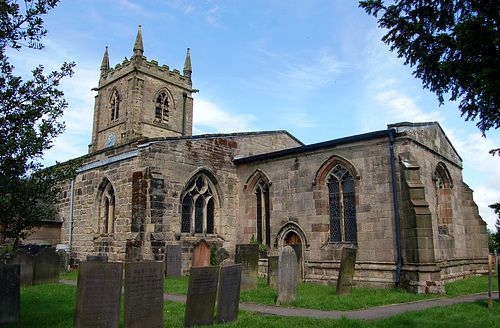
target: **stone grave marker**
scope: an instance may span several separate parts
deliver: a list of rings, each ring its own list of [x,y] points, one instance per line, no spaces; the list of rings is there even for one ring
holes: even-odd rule
[[[151,261],[145,262],[131,262],[125,263],[124,311],[124,328],[141,328],[145,327],[158,328],[163,328],[163,291],[164,275],[163,262]]]
[[[19,322],[20,314],[20,278],[21,264],[9,264],[5,265],[0,262],[0,324],[15,323]]]
[[[222,266],[220,267],[224,266],[235,265],[235,262],[233,260],[229,259],[226,259],[222,261],[219,266]]]
[[[215,303],[217,294],[218,281],[219,275],[219,267],[215,266],[210,266],[206,267],[192,267],[190,273],[184,321],[184,327],[208,325],[212,325],[213,323]]]
[[[53,248],[47,247],[40,252],[34,256],[33,285],[37,285],[51,283],[59,283],[59,269],[60,261],[59,257]]]
[[[194,246],[192,260],[192,267],[199,267],[210,266],[210,249],[207,244],[205,239],[200,239]]]
[[[303,275],[302,260],[302,244],[296,243],[295,244],[291,244],[288,246],[291,246],[294,250],[296,252],[297,260],[297,264],[298,268],[297,273],[297,284],[300,285],[302,284]]]
[[[242,263],[241,291],[249,289],[253,289],[257,288],[258,269],[259,249],[259,244],[238,244],[236,246],[236,250],[235,263]]]
[[[64,249],[63,249],[56,250],[60,260],[59,265],[59,269],[61,273],[68,271],[69,259],[69,255]]]
[[[238,314],[240,291],[242,264],[237,264],[233,265],[220,265],[219,286],[219,296],[217,309],[216,322],[218,324],[237,320]]]
[[[181,245],[166,245],[166,255],[165,266],[166,264],[165,273],[165,278],[177,278],[181,277],[182,260],[182,256]]]
[[[338,278],[337,282],[336,295],[343,296],[350,295],[352,291],[352,284],[354,275],[356,258],[357,253],[357,249],[351,248],[343,248],[340,269]]]
[[[277,301],[277,305],[288,302],[294,301],[296,300],[297,286],[297,258],[296,254],[294,250],[291,246],[285,246],[281,252],[279,257],[278,278]]]
[[[229,258],[229,252],[225,249],[223,248],[219,248],[217,251],[217,265],[219,265],[223,261]]]
[[[32,286],[33,284],[34,259],[34,257],[24,249],[19,249],[7,260],[7,264],[20,264],[20,286],[23,287]]]
[[[118,262],[82,261],[80,265],[78,277],[74,324],[74,328],[83,327],[108,328],[119,327],[120,321],[120,314],[123,268],[123,264]]]
[[[273,288],[277,288],[278,284],[278,272],[279,256],[269,256],[268,259],[268,286]]]

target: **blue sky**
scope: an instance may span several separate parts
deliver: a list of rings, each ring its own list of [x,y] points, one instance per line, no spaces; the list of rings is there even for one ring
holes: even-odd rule
[[[380,40],[384,33],[378,26],[375,18],[366,14],[353,0],[317,1],[253,1],[71,0],[64,0],[44,18],[48,33],[43,51],[22,50],[8,53],[19,74],[26,74],[38,64],[43,64],[47,71],[57,69],[65,61],[76,61],[75,76],[62,82],[62,86],[69,104],[63,118],[67,125],[66,132],[55,141],[55,145],[46,155],[44,160],[47,165],[86,154],[91,139],[94,93],[91,88],[97,86],[104,49],[108,45],[111,67],[132,56],[138,25],[142,24],[144,55],[149,59],[182,71],[187,48],[190,48],[193,71],[193,87],[201,91],[194,96],[194,134],[246,131],[287,130],[303,142],[309,144],[370,131],[386,129],[387,124],[405,121],[420,122],[438,120],[464,161],[463,179],[474,191],[474,197],[489,228],[493,230],[496,217],[487,205],[500,200],[500,159],[489,155],[488,150],[500,146],[500,131],[490,131],[484,139],[473,122],[465,122],[454,102],[440,106],[435,95],[422,88],[421,81],[411,76],[412,69],[405,66]]]

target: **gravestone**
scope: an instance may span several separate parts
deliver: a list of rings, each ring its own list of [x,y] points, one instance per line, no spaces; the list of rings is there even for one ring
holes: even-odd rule
[[[86,261],[80,263],[78,277],[74,324],[74,328],[83,327],[108,328],[119,327],[120,321],[120,314],[123,268],[122,263],[116,262]]]
[[[235,264],[242,263],[241,290],[242,291],[249,289],[253,289],[257,288],[258,270],[259,248],[259,244],[240,244],[236,246]]]
[[[19,322],[20,312],[20,278],[21,264],[9,264],[5,265],[0,263],[0,324],[15,323]]]
[[[39,253],[34,256],[33,284],[33,285],[37,285],[51,283],[59,283],[59,267],[60,261],[59,257],[53,248],[47,247],[42,249]]]
[[[204,267],[192,267],[190,273],[184,321],[184,327],[208,325],[213,324],[214,312],[215,304],[217,293],[219,273],[219,267],[215,266]]]
[[[19,249],[7,260],[7,264],[20,264],[20,286],[23,287],[32,286],[33,284],[34,261],[34,257],[24,249]]]
[[[277,305],[284,303],[291,302],[296,300],[297,288],[297,258],[296,254],[294,250],[291,246],[285,246],[281,252],[279,257],[278,278],[277,301]]]
[[[199,267],[210,266],[210,249],[207,244],[205,239],[201,239],[194,245],[193,252],[192,263],[192,267]]]
[[[336,291],[336,295],[343,296],[350,295],[352,291],[352,284],[354,275],[356,258],[357,253],[357,249],[351,248],[343,248],[340,269],[338,278]]]
[[[102,255],[87,255],[86,257],[86,261],[92,261],[107,262],[108,260],[108,256]]]
[[[57,251],[57,256],[58,254],[60,260],[59,265],[59,269],[62,274],[68,270],[69,260],[69,255],[64,249],[60,249],[58,250]]]
[[[166,264],[165,273],[165,278],[177,278],[181,277],[181,272],[182,256],[181,245],[166,245],[166,257],[165,266]]]
[[[222,261],[219,265],[220,267],[224,266],[235,265],[235,262],[233,260],[229,259],[226,259]]]
[[[297,260],[297,268],[298,266],[297,275],[297,284],[300,285],[302,284],[303,275],[302,260],[302,244],[296,243],[295,244],[291,244],[288,246],[291,246],[294,250],[296,252]]]
[[[223,248],[219,248],[217,252],[217,265],[219,265],[223,261],[229,258],[229,252],[225,249]]]
[[[125,263],[124,311],[124,328],[140,328],[144,327],[159,328],[163,327],[163,289],[164,277],[163,262],[151,261],[145,262],[133,262]]]
[[[278,272],[279,256],[269,256],[268,259],[268,283],[267,281],[268,286],[273,288],[277,288],[278,284]]]
[[[237,320],[238,314],[240,291],[242,264],[236,264],[234,265],[226,265],[220,267],[219,284],[219,295],[216,319],[217,324],[234,321]]]

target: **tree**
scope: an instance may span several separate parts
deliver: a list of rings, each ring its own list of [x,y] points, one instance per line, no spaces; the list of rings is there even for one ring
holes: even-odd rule
[[[63,164],[59,163],[46,169],[40,162],[45,151],[51,148],[53,139],[64,131],[64,123],[58,120],[67,106],[67,102],[63,99],[63,92],[58,89],[61,78],[73,75],[74,63],[64,63],[60,70],[44,75],[42,65],[32,70],[33,78],[26,81],[14,74],[14,68],[9,62],[5,51],[9,48],[19,51],[24,47],[35,49],[44,49],[41,40],[46,33],[41,16],[57,5],[58,0],[24,0],[23,13],[16,0],[5,0],[0,2],[0,183],[0,246],[4,246],[9,242],[16,241],[27,236],[32,228],[39,226],[43,220],[54,219],[57,209],[55,205],[60,194],[59,183],[73,176],[77,163],[73,162]]]
[[[389,5],[384,4],[383,0],[360,1],[359,5],[369,14],[378,18],[379,27],[388,29],[382,40],[390,46],[391,51],[396,50],[398,57],[405,59],[405,65],[416,66],[413,74],[423,82],[424,87],[435,93],[442,105],[446,95],[451,101],[460,100],[459,109],[466,120],[477,121],[476,125],[484,135],[491,128],[497,129],[500,124],[500,0],[395,0]]]

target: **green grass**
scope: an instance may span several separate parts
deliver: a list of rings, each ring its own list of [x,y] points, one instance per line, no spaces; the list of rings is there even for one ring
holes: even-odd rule
[[[258,314],[247,311],[240,310],[238,322],[221,325],[219,327],[243,327],[247,328],[286,327],[294,328],[307,327],[321,328],[326,327],[432,327],[495,327],[500,320],[500,304],[499,300],[494,300],[492,309],[488,308],[486,301],[442,307],[438,307],[418,312],[408,312],[384,319],[371,321],[355,320],[344,318],[340,320],[317,319],[313,318],[283,317]],[[21,289],[21,322],[18,324],[1,326],[12,328],[67,328],[73,327],[73,323],[76,287],[60,284],[51,284],[38,286],[26,287]],[[164,327],[183,327],[185,304],[166,301],[164,305]],[[123,320],[120,326],[123,327]]]

